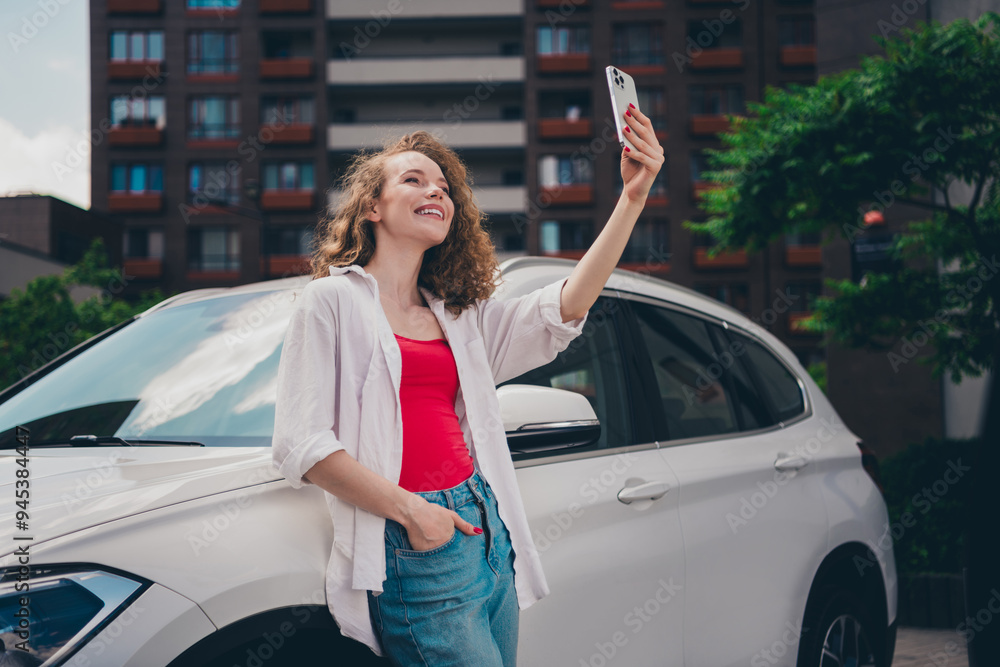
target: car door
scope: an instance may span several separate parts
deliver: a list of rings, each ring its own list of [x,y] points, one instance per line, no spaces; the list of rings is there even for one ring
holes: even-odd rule
[[[620,302],[607,292],[593,305],[583,332],[552,362],[502,384],[528,384],[572,390],[588,397],[601,423],[601,440],[587,448],[525,454],[513,453],[520,490],[551,594],[521,613],[518,664],[528,666],[621,664],[635,667],[681,665],[684,564],[675,480],[651,436],[647,397],[637,390],[638,363],[631,349],[621,344]],[[617,499],[620,491],[644,484],[658,485],[664,495],[627,504]]]
[[[661,454],[679,481],[681,527],[685,546],[684,663],[687,667],[722,667],[751,664],[794,665],[803,612],[814,569],[827,551],[827,518],[820,485],[820,444],[831,436],[810,419],[804,388],[787,366],[757,341],[726,324],[640,297],[628,301],[641,347],[649,357],[645,367],[654,379],[651,389],[659,398]]]

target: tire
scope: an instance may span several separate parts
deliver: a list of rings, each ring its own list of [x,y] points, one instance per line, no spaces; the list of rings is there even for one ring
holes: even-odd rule
[[[875,616],[860,597],[850,589],[841,589],[828,586],[821,592],[804,623],[796,667],[890,667],[885,664],[883,642],[884,631],[875,620]]]

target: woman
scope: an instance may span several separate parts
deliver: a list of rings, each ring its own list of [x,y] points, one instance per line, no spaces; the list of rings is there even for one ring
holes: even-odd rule
[[[498,265],[459,157],[427,132],[416,132],[374,154],[358,154],[343,178],[347,200],[321,231],[313,281],[306,285],[286,333],[279,369],[273,450],[274,464],[294,488],[313,483],[323,489],[333,518],[334,544],[327,570],[326,599],[340,630],[400,665],[465,665],[509,667],[516,663],[518,612],[549,593],[522,506],[500,416],[495,385],[552,361],[582,330],[589,311],[617,263],[664,159],[649,119],[634,108],[624,116],[637,151],[622,151],[623,192],[609,222],[569,276],[513,300],[492,299]]]

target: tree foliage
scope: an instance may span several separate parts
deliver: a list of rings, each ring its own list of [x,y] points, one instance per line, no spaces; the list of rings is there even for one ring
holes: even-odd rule
[[[61,275],[40,276],[29,282],[24,290],[15,288],[7,300],[0,302],[0,387],[7,387],[87,339],[149,308],[165,298],[158,289],[145,292],[133,303],[115,296],[122,291],[127,277],[120,268],[109,268],[102,239],[97,237],[77,264],[67,267]],[[100,294],[88,298],[77,304],[70,298],[70,289],[75,286],[90,286],[101,290]]]
[[[715,237],[713,251],[743,247],[753,252],[789,232],[823,232],[827,239],[839,235],[852,242],[865,228],[862,216],[871,209],[884,210],[887,219],[898,202],[925,208],[928,218],[912,222],[895,238],[890,251],[898,268],[887,272],[867,274],[861,282],[827,279],[828,296],[818,298],[807,327],[845,345],[885,351],[894,368],[911,361],[925,344],[932,353],[919,361],[932,364],[935,378],[948,370],[956,382],[964,375],[977,376],[993,365],[992,352],[1000,327],[1000,261],[1000,185],[996,179],[1000,136],[1000,15],[990,12],[973,22],[963,19],[947,24],[921,23],[887,39],[876,37],[886,54],[862,59],[860,67],[820,78],[814,86],[791,85],[785,90],[769,87],[762,103],[749,102],[747,117],[731,117],[733,130],[720,136],[725,148],[708,150],[711,170],[704,176],[718,186],[706,193],[701,207],[708,215],[703,222],[686,221],[683,226]],[[955,201],[948,188],[964,182],[972,193],[970,202]]]

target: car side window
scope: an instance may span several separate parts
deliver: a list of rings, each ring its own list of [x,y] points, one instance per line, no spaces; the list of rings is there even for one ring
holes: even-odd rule
[[[667,425],[669,440],[708,436],[739,431],[736,407],[725,366],[721,361],[709,332],[708,324],[701,319],[669,309],[633,300],[631,304],[640,333],[645,343],[659,390],[660,398]]]
[[[500,386],[511,384],[525,384],[564,389],[582,394],[591,404],[600,422],[601,435],[594,449],[634,444],[627,387],[619,339],[615,324],[615,311],[620,309],[616,299],[600,296],[590,310],[584,329],[552,362],[504,382]]]
[[[802,390],[796,377],[771,352],[758,342],[744,335],[733,333],[734,339],[746,346],[746,359],[751,365],[759,381],[764,395],[770,404],[777,420],[787,421],[801,414],[806,409]]]

